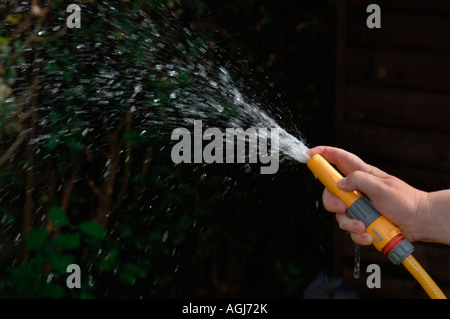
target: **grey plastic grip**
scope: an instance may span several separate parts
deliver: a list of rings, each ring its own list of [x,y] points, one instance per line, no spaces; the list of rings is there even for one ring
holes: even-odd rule
[[[387,256],[395,265],[399,265],[405,258],[414,252],[414,246],[407,239],[403,239],[403,241],[396,246],[392,251],[387,254]]]
[[[356,201],[349,207],[347,211],[347,215],[352,218],[360,220],[364,223],[366,228],[376,220],[381,215],[373,206],[367,197],[363,196]],[[409,255],[414,252],[414,246],[405,238],[386,255],[392,263],[398,265]]]
[[[381,215],[373,206],[367,197],[363,196],[355,201],[348,209],[346,213],[350,217],[362,221],[365,225],[366,228]]]

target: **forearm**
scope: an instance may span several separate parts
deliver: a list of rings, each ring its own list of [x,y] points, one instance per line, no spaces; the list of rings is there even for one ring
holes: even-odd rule
[[[428,193],[427,206],[426,211],[420,213],[426,218],[423,218],[421,224],[418,225],[418,231],[420,234],[421,240],[431,242],[437,242],[450,245],[450,189]]]

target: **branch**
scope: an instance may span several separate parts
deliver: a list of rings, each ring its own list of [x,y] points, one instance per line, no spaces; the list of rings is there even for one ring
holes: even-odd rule
[[[63,211],[67,213],[68,205],[69,207],[70,196],[73,190],[74,185],[76,178],[78,174],[78,169],[76,169],[73,173],[70,179],[64,182],[64,190],[61,202],[61,206],[60,206]],[[59,236],[61,228],[60,226],[54,227],[53,223],[49,218],[47,222],[46,228],[49,233],[52,233],[52,238],[56,238]]]
[[[70,196],[74,187],[74,185],[77,175],[77,170],[75,170],[70,179],[65,182],[64,185],[64,192],[62,198],[61,205],[61,209],[66,212],[67,212],[68,206],[69,206]]]
[[[131,157],[131,142],[129,139],[126,143],[125,152],[125,168],[123,180],[121,189],[117,198],[117,201],[115,210],[117,210],[119,206],[122,202],[127,192],[129,179],[130,175]],[[131,131],[132,117],[132,113],[128,110],[125,115],[125,119],[126,125],[125,133],[127,134]]]
[[[141,175],[145,176],[147,174],[150,163],[152,159],[153,152],[151,147],[149,147],[147,151],[145,156],[144,161],[142,164],[141,171]]]
[[[119,160],[120,154],[119,150],[121,146],[119,141],[123,127],[124,121],[123,117],[116,130],[114,131],[109,140],[109,150],[107,158],[108,158],[109,164],[106,177],[102,185],[99,196],[99,205],[95,215],[94,220],[101,224],[106,228],[107,226],[110,213],[110,209],[114,187],[115,180],[117,172],[119,165]]]
[[[34,160],[34,146],[28,142],[27,152],[28,157],[26,174],[27,178],[26,187],[26,200],[22,226],[24,235],[28,235],[32,229],[32,222],[33,212],[32,212],[34,204],[33,196],[34,186],[33,176]],[[30,131],[31,129],[30,138],[31,140],[35,138],[36,134],[37,122],[37,116],[35,111],[38,105],[38,96],[32,92],[33,96],[31,110],[32,108],[31,116]],[[39,50],[34,50],[34,62],[33,81],[32,86],[34,91],[36,91],[39,84],[39,78],[40,62],[38,62],[40,57],[39,54]],[[24,259],[28,258],[27,257],[27,253],[24,249]]]
[[[0,158],[0,166],[6,163],[9,159],[16,151],[23,142],[24,141],[28,131],[23,131],[23,132],[19,134],[15,141],[10,147]]]
[[[86,178],[88,182],[89,187],[90,187],[95,195],[99,196],[101,193],[100,189],[96,186],[95,182],[87,175],[86,174]]]

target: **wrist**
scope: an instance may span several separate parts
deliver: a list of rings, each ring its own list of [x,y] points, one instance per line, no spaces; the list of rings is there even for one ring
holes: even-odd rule
[[[414,227],[412,227],[412,237],[413,241],[433,241],[432,236],[434,226],[431,217],[431,193],[427,192],[419,192],[419,199],[416,214],[416,218],[412,218],[411,220],[414,221]]]
[[[449,243],[449,231],[445,214],[448,209],[446,204],[450,204],[448,198],[449,193],[445,194],[441,191],[438,192],[423,192],[417,212],[417,221],[415,227],[415,234],[413,237],[415,241],[435,242],[444,243]]]

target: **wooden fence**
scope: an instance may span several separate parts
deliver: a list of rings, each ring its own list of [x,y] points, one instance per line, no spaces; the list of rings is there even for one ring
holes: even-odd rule
[[[432,191],[450,187],[450,1],[400,0],[377,1],[343,0],[338,2],[337,81],[336,92],[336,144],[356,154],[366,161],[422,190]],[[354,253],[353,243],[343,231],[335,230],[335,274],[340,275],[364,297],[375,298],[428,298],[421,288],[404,268],[391,265],[387,259],[371,247],[362,247],[362,278],[356,281],[352,276]],[[448,296],[450,296],[450,246],[425,243],[415,243],[415,256]],[[381,289],[367,289],[365,268],[370,262],[381,265],[382,276]],[[365,11],[370,3],[377,3],[381,9],[381,29],[368,29],[366,19],[370,14]]]

